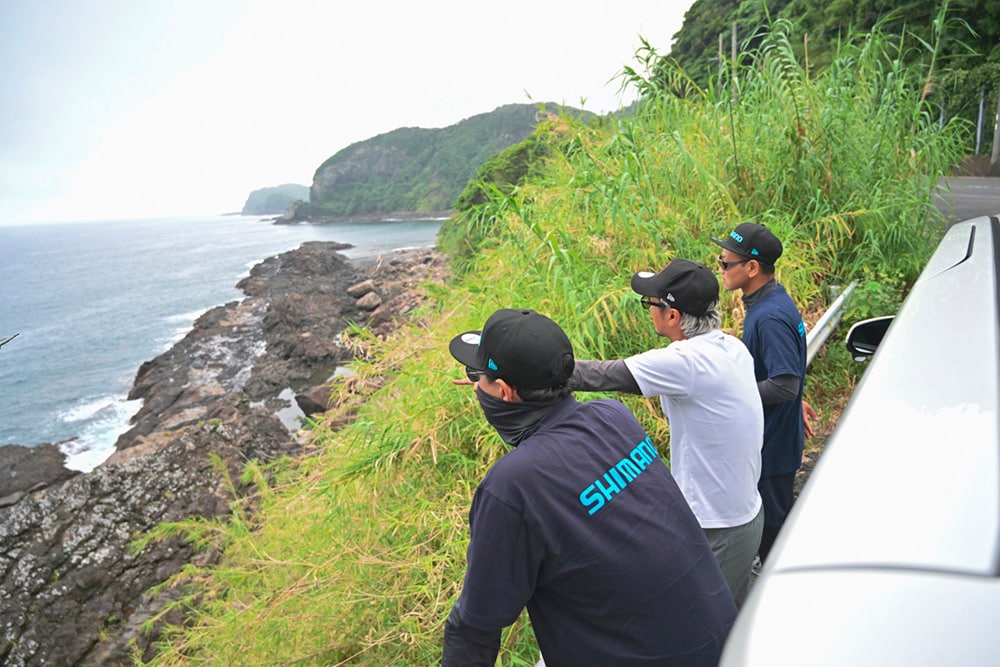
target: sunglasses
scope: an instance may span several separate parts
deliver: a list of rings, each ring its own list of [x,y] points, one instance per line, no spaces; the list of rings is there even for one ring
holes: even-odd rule
[[[483,372],[468,366],[466,366],[465,369],[466,377],[475,384],[480,379],[481,373]]]
[[[750,261],[753,261],[752,258],[747,258],[737,261],[727,262],[723,260],[722,255],[718,259],[718,264],[721,268],[724,271],[734,266],[746,263]]]
[[[644,296],[640,298],[640,304],[644,309],[649,310],[653,306],[661,308],[670,308],[665,304],[658,302],[652,301],[650,297]]]

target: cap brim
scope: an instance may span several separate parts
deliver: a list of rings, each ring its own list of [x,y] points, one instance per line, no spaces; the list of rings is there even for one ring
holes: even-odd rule
[[[721,247],[739,255],[749,257],[743,250],[738,247],[734,247],[730,245],[728,240],[724,241],[714,237],[710,237],[712,241]]]
[[[454,337],[449,344],[449,350],[451,354],[458,362],[475,369],[482,370],[478,357],[479,348],[479,344],[481,336],[481,331],[468,331]]]
[[[660,281],[658,281],[658,275],[648,271],[642,271],[634,274],[631,279],[631,287],[634,292],[642,296],[655,297],[659,296],[660,292]]]

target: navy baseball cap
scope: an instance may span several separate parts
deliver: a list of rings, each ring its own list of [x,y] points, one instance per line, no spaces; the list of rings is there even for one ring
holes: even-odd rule
[[[739,224],[723,241],[713,236],[711,240],[720,246],[742,256],[757,260],[764,264],[773,265],[780,257],[783,251],[782,243],[774,234],[763,225],[756,223],[746,222]]]
[[[631,287],[637,294],[658,298],[667,305],[688,314],[700,317],[708,313],[712,305],[718,301],[719,289],[718,281],[713,271],[703,264],[680,258],[676,258],[657,274],[645,270],[634,274],[631,280]]]
[[[572,375],[575,363],[572,345],[565,333],[554,321],[532,310],[520,309],[501,309],[492,314],[481,331],[469,331],[452,338],[448,349],[456,360],[468,367],[486,373],[490,378],[501,378],[516,388],[531,389],[553,388],[565,384]]]

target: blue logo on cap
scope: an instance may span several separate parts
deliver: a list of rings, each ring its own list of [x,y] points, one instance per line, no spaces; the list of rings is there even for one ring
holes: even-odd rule
[[[488,368],[493,371],[497,371],[498,369],[497,365],[496,364],[492,358],[489,358],[488,363]]]

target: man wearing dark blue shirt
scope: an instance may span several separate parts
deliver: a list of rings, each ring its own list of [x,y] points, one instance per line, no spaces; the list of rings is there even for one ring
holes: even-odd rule
[[[475,492],[470,512],[470,540],[463,591],[446,621],[443,666],[494,665],[503,628],[513,623],[526,606],[546,667],[574,666],[715,665],[736,613],[735,604],[701,528],[647,434],[626,407],[614,399],[578,403],[566,386],[575,364],[571,342],[555,322],[530,310],[502,309],[490,316],[482,331],[467,332],[452,339],[449,352],[467,368],[486,419],[513,449],[495,463]]]
[[[758,486],[764,505],[764,528],[759,553],[761,561],[765,560],[792,506],[795,474],[801,465],[804,444],[805,426],[803,404],[806,369],[806,328],[800,313],[785,289],[774,277],[776,262],[783,252],[781,241],[763,225],[747,222],[739,224],[725,239],[712,238],[723,250],[719,260],[723,286],[727,290],[740,289],[746,309],[742,338],[754,360],[755,375],[764,408],[764,425],[761,479]]]

